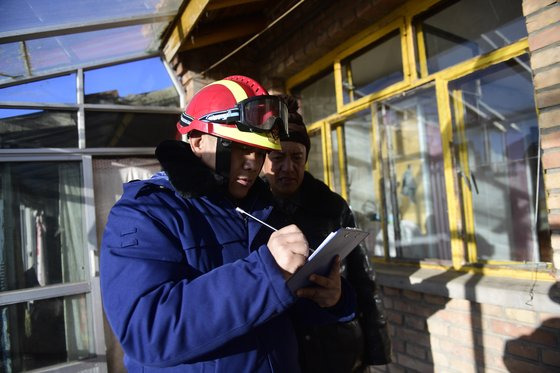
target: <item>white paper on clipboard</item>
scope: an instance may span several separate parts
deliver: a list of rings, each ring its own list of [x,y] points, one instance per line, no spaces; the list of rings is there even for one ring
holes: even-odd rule
[[[293,274],[287,281],[288,288],[293,292],[300,288],[315,285],[308,280],[309,276],[314,273],[320,275],[325,276],[329,273],[334,257],[338,254],[342,260],[367,237],[369,233],[355,228],[341,228],[330,234],[308,258],[306,263]]]

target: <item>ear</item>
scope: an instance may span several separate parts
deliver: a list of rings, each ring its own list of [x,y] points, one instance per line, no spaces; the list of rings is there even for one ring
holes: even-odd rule
[[[196,156],[200,158],[202,157],[203,149],[203,136],[200,136],[202,135],[197,133],[192,135],[189,138],[189,143],[193,152]]]

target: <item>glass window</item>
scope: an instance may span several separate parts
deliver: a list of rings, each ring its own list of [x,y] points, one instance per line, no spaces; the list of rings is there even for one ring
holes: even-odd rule
[[[364,96],[391,85],[404,79],[402,60],[401,41],[399,30],[397,30],[378,41],[364,50],[342,61],[342,71],[343,101],[346,103],[359,99]]]
[[[169,106],[176,107],[180,106],[179,96],[160,58],[151,58],[93,70],[85,71],[84,80],[85,102],[95,104],[117,104],[143,106]]]
[[[40,148],[44,147],[59,148],[69,148],[78,147],[77,111],[45,110],[13,109],[0,109],[0,148]]]
[[[57,103],[76,104],[76,73],[63,76],[27,83],[4,88],[0,89],[0,101],[14,101],[40,103]]]
[[[448,3],[429,12],[415,19],[415,26],[421,30],[424,42],[428,73],[432,73],[451,66],[468,59],[497,49],[527,36],[527,32],[521,6],[521,0],[462,0]]]
[[[0,272],[3,276],[1,291],[13,290],[85,280],[85,260],[84,255],[86,243],[84,228],[84,203],[81,164],[77,162],[6,162],[0,164],[0,240],[2,244],[0,254]]]
[[[318,131],[309,132],[310,140],[311,144],[307,162],[307,170],[316,178],[326,183],[324,175],[325,170],[325,166],[323,162],[323,154],[322,141],[321,130],[316,130]]]
[[[409,92],[405,96],[388,100],[380,104],[379,121],[381,127],[380,141],[386,148],[382,153],[384,198],[382,202],[386,216],[390,257],[422,259],[430,258],[443,259],[451,259],[450,238],[443,161],[443,155],[435,91],[433,87]]]
[[[537,174],[538,167],[538,125],[533,96],[534,89],[528,55],[524,55],[467,76],[450,84],[450,91],[454,92],[452,103],[459,114],[454,117],[454,140],[457,172],[464,176],[460,181],[466,183],[468,190],[463,198],[465,220],[473,222],[478,260],[538,261],[544,259],[536,247],[551,247],[543,241],[539,245],[538,239],[549,240],[549,230],[546,218],[535,221],[535,205],[542,183],[537,187],[537,180],[542,180],[542,175]],[[543,199],[539,204],[539,215],[546,217],[546,207]],[[541,188],[540,197],[545,196]],[[472,207],[468,205],[471,199]]]
[[[0,307],[0,326],[1,354],[0,367],[3,372],[19,372],[42,368],[48,366],[92,357],[91,333],[89,324],[92,316],[88,312],[87,301],[85,295],[37,300]]]
[[[339,147],[339,143],[344,143],[344,136],[343,129],[339,126],[333,126],[331,129],[332,154],[331,154],[333,166],[333,181],[331,187],[334,191],[342,195],[342,187],[340,158],[344,156],[341,152],[344,151]]]
[[[372,133],[372,117],[370,109],[360,112],[347,119],[344,123],[344,133],[346,162],[348,202],[354,214],[357,226],[370,233],[366,239],[365,244],[369,254],[383,256],[383,242],[379,206],[380,201],[377,189],[373,186],[377,171],[373,164],[373,152],[377,150],[372,147],[373,140]]]
[[[336,103],[336,95],[334,79],[334,74],[332,71],[319,77],[302,87],[297,87],[292,90],[293,95],[299,99],[302,116],[306,124],[311,124],[336,112],[337,108]]]
[[[86,111],[86,146],[90,148],[101,147],[156,147],[162,140],[176,138],[177,134],[176,124],[179,118],[178,114],[159,114],[124,112],[116,112]]]

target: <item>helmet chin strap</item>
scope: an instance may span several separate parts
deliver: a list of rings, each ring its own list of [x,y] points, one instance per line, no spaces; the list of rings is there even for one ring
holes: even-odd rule
[[[231,156],[232,142],[228,140],[218,137],[216,144],[216,160],[215,169],[216,173],[222,176],[227,179],[229,178],[231,160]]]

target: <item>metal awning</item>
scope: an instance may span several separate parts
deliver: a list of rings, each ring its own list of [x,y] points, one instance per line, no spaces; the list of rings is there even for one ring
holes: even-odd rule
[[[33,79],[46,74],[54,74],[81,67],[95,66],[160,54],[161,38],[166,29],[176,16],[181,5],[182,0],[1,0],[0,8],[0,85]]]

